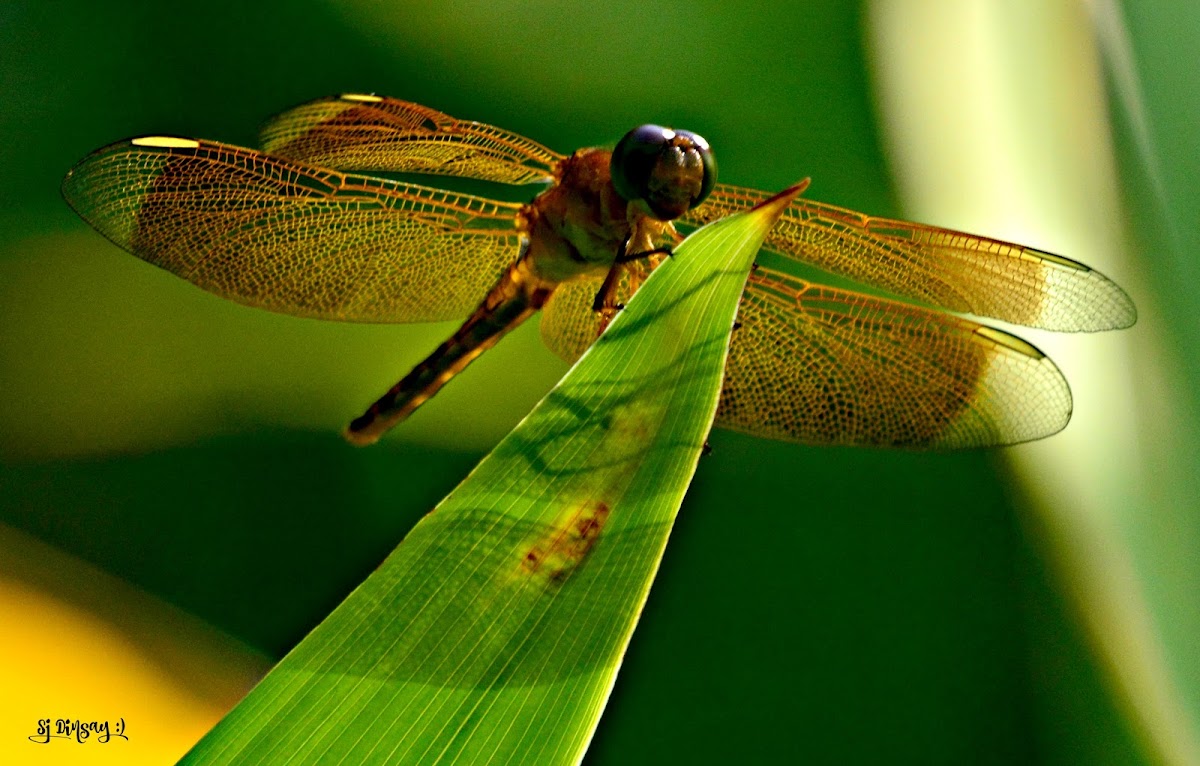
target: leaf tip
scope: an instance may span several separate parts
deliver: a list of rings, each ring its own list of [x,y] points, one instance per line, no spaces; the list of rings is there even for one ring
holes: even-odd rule
[[[772,219],[777,218],[790,203],[807,189],[811,182],[811,178],[806,178],[755,205],[749,212],[753,214],[766,216]]]

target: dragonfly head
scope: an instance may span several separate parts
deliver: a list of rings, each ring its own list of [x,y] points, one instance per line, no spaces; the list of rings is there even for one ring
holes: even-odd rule
[[[692,132],[647,124],[633,129],[620,140],[613,151],[610,168],[613,183],[618,193],[628,202],[643,200],[655,217],[665,221],[674,219],[702,203],[714,187],[716,180],[716,162],[708,143],[704,138]]]

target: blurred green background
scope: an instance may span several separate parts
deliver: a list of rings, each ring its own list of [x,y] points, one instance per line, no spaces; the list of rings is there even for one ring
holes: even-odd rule
[[[0,516],[0,520],[97,565],[276,658],[314,626],[566,371],[527,325],[485,356],[380,446],[352,450],[337,435],[346,421],[438,343],[453,326],[342,326],[267,314],[216,299],[115,249],[76,218],[57,195],[61,175],[91,149],[131,135],[167,132],[253,146],[261,119],[305,99],[346,91],[385,93],[517,131],[560,151],[609,142],[642,121],[685,126],[710,139],[725,181],[774,190],[811,175],[813,198],[883,215],[912,213],[891,179],[895,161],[876,99],[882,63],[873,64],[868,8],[850,1],[723,4],[488,2],[411,3],[217,0],[192,8],[151,3],[7,0],[0,8],[0,170]],[[716,432],[690,492],[587,763],[1134,763],[1173,760],[1136,693],[1120,683],[1071,582],[1080,553],[1059,554],[1071,528],[1045,522],[1035,502],[1044,492],[1014,474],[1005,452],[938,454],[807,448]],[[1172,455],[1155,479],[1167,483],[1141,511],[1155,525],[1150,532],[1121,520],[1111,545],[1128,546],[1137,601],[1146,598],[1154,647],[1173,682],[1166,696],[1184,709],[1183,740],[1193,731],[1200,682],[1186,643],[1200,623],[1194,602],[1195,479],[1180,478],[1195,449],[1193,374],[1197,372],[1195,298],[1177,288],[1195,270],[1194,191],[1196,87],[1186,78],[1170,98],[1160,89],[1187,34],[1175,17],[1130,7],[1129,25],[1150,99],[1129,112],[1111,70],[1116,147],[1130,220],[1129,250],[1154,255],[1110,273],[1175,334],[1144,336],[1171,352],[1160,377],[1169,401],[1181,401],[1155,445]],[[1103,402],[1077,411],[1075,428],[1133,404]],[[1147,154],[1137,120],[1147,113],[1163,128]],[[1165,539],[1179,568],[1164,573],[1152,565]],[[498,189],[495,196],[526,200],[534,189]],[[965,227],[967,222],[925,215],[933,223]],[[924,27],[900,30],[919,46]]]

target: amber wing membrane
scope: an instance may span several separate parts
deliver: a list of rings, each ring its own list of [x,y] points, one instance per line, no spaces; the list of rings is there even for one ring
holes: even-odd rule
[[[956,448],[1018,443],[1047,436],[1061,430],[1069,420],[1072,406],[1068,385],[1056,366],[1037,349],[1015,336],[944,313],[806,282],[782,273],[761,269],[751,275],[739,317],[743,325],[734,333],[717,420],[719,425],[758,435],[817,444]]]
[[[573,363],[596,340],[605,325],[601,314],[594,309],[594,302],[604,280],[597,278],[583,278],[559,285],[543,308],[539,329],[544,344],[557,355]],[[620,274],[613,300],[618,305],[625,304],[649,275],[664,259],[660,256],[652,256],[626,264]]]
[[[1100,273],[1080,263],[1053,254],[1010,243],[926,225],[869,216],[812,200],[796,199],[767,238],[764,248],[897,295],[954,311],[1057,331],[1098,331],[1128,327],[1137,320],[1134,305],[1121,288]],[[685,215],[686,222],[697,226],[757,204],[770,196],[760,191],[719,184],[704,205]]]
[[[593,303],[603,280],[589,278],[565,283],[558,286],[543,309],[539,327],[542,342],[553,352],[569,362],[577,360],[590,345],[595,342],[602,329],[600,314],[593,310]],[[631,293],[627,276],[622,276],[617,295],[617,302],[624,303]]]
[[[261,130],[260,141],[264,152],[344,170],[424,173],[465,177],[514,184],[553,181],[553,167],[563,156],[521,136],[483,123],[460,120],[415,103],[372,95],[346,94],[305,103],[270,119]]]
[[[1061,430],[1069,420],[1072,405],[1068,385],[1054,364],[1033,346],[1009,334],[941,312],[810,283],[762,267],[751,275],[731,343],[716,425],[758,436],[810,444],[926,448],[976,447],[1016,443],[1044,437]],[[597,320],[589,308],[597,284],[592,280],[561,286],[547,306],[542,321],[543,340],[557,353],[572,361],[596,338]]]
[[[88,223],[122,248],[213,293],[249,305],[300,316],[363,322],[432,321],[459,318],[471,312],[519,252],[520,236],[513,223],[520,206],[445,191],[333,171],[220,143],[150,136],[116,143],[87,156],[63,180],[63,196]]]

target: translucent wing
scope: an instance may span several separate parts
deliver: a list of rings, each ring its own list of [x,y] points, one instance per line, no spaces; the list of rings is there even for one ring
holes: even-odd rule
[[[305,103],[270,119],[261,130],[260,139],[264,152],[344,170],[428,173],[472,178],[513,184],[553,181],[553,167],[563,156],[521,136],[490,125],[460,120],[415,103],[372,95],[346,94]]]
[[[1015,336],[940,312],[805,282],[781,273],[760,269],[751,275],[739,319],[743,324],[733,335],[717,424],[756,435],[820,444],[953,448],[1017,443],[1047,436],[1061,430],[1069,420],[1072,405],[1068,385],[1055,365],[1037,349]]]
[[[1105,276],[1080,263],[1032,248],[926,225],[869,216],[811,200],[796,199],[769,235],[763,247],[868,285],[949,310],[1058,331],[1096,331],[1127,327],[1136,321],[1136,309],[1127,295]],[[771,196],[763,192],[719,184],[704,205],[685,215],[685,221],[697,226],[749,207]]]
[[[1072,405],[1068,385],[1054,364],[1033,346],[1009,334],[940,312],[805,282],[761,267],[751,275],[739,317],[741,325],[733,334],[716,425],[758,436],[814,444],[955,448],[1017,443],[1046,436],[1061,430],[1069,420]],[[574,359],[596,338],[597,324],[589,304],[598,284],[590,281],[561,286],[545,309],[541,331],[548,346],[567,359]]]
[[[539,328],[543,342],[552,351],[568,361],[574,361],[596,340],[602,328],[601,315],[592,308],[596,297],[602,286],[603,279],[584,278],[562,284],[556,289],[543,309]],[[663,259],[661,256],[652,256],[626,264],[620,275],[614,298],[616,303],[625,304],[644,280]]]
[[[543,308],[539,328],[543,342],[551,351],[570,362],[576,361],[598,337],[601,327],[601,316],[591,308],[602,283],[601,279],[586,279],[562,284],[555,290],[548,302]],[[618,302],[624,302],[629,294],[628,277],[622,277],[622,283],[618,290]]]
[[[80,216],[120,247],[209,291],[235,301],[293,315],[363,322],[430,321],[459,318],[471,312],[519,252],[520,236],[513,223],[519,206],[435,189],[331,171],[229,145],[168,137],[150,137],[123,141],[99,150],[80,162],[63,180],[63,195]]]

